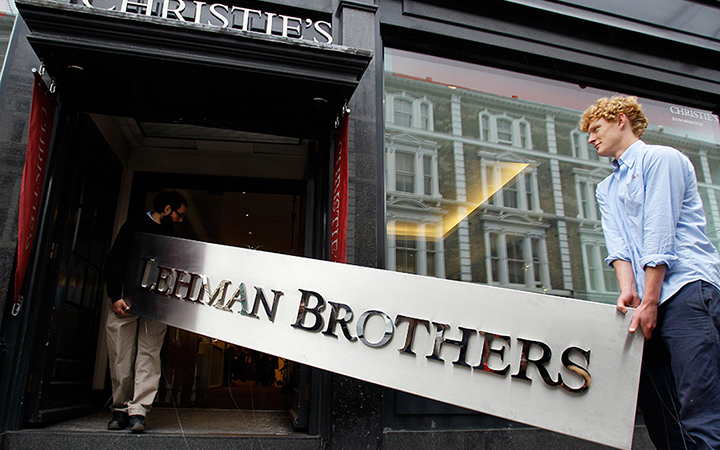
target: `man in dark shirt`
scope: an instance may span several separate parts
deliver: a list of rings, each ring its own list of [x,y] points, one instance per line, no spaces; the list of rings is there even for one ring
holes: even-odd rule
[[[124,299],[124,274],[128,256],[135,233],[148,233],[169,236],[177,236],[172,225],[183,221],[187,205],[186,199],[177,191],[161,191],[153,200],[153,210],[140,217],[128,220],[121,228],[110,251],[106,265],[106,277],[107,293],[110,299],[112,312],[108,314],[106,329],[108,342],[108,351],[113,401],[112,407],[113,415],[108,425],[109,430],[122,430],[130,426],[133,433],[141,433],[145,431],[145,416],[149,412],[158,389],[161,370],[160,354],[166,330],[166,325],[127,313],[129,306]]]

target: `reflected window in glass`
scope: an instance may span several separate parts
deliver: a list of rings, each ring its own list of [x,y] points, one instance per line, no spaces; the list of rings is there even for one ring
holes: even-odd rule
[[[421,121],[420,128],[426,130],[430,129],[430,108],[429,104],[425,103],[421,103],[420,108],[420,119]]]
[[[398,260],[407,261],[408,251],[414,255],[414,264],[401,263],[402,271],[413,265],[417,272],[469,282],[490,283],[511,288],[611,303],[617,299],[617,282],[613,270],[602,261],[606,255],[598,203],[595,198],[595,187],[613,171],[608,158],[602,158],[577,126],[582,111],[600,97],[612,96],[612,92],[456,61],[392,49],[385,49],[386,130],[387,166],[388,267],[396,267],[393,224],[397,222],[417,223],[416,247],[409,247],[400,240]],[[669,145],[686,153],[695,167],[707,220],[707,233],[716,245],[720,240],[720,141],[720,125],[717,116],[704,112],[690,123],[672,111],[687,111],[652,99],[639,99],[651,124],[643,138],[648,144]],[[407,156],[396,157],[399,152],[413,154],[412,163]]]
[[[416,273],[416,269],[417,243],[415,234],[416,232],[416,226],[413,224],[405,224],[405,235],[400,234],[396,235],[396,270],[400,272],[412,273]]]
[[[533,279],[535,287],[542,287],[544,283],[542,279],[541,246],[541,240],[538,238],[531,238],[531,245],[532,253],[531,257],[532,261]]]
[[[512,122],[508,119],[502,118],[498,118],[496,122],[497,130],[497,141],[501,143],[512,144]]]
[[[435,238],[428,236],[426,243],[426,252],[427,266],[426,275],[431,276],[437,276],[436,264],[437,248]]]
[[[507,256],[508,278],[508,282],[512,284],[525,284],[526,265],[524,255],[524,240],[522,236],[506,235],[506,248]]]
[[[433,179],[432,172],[432,157],[428,155],[423,155],[423,169],[424,195],[432,195],[432,183]]]
[[[410,101],[400,98],[396,98],[394,101],[394,124],[406,127],[410,127],[412,123],[412,104]]]
[[[396,152],[396,190],[402,192],[407,192],[411,193],[414,192],[415,172],[415,155],[402,152]]]
[[[518,208],[518,181],[509,183],[503,190],[503,206],[510,208]]]
[[[500,259],[501,261],[499,250],[499,234],[495,233],[489,233],[490,250],[491,268],[491,281],[500,282]]]
[[[490,139],[490,116],[486,113],[480,113],[480,139],[486,141]]]

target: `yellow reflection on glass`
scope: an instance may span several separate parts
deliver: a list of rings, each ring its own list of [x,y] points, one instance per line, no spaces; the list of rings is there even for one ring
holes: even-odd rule
[[[497,192],[510,183],[530,165],[526,163],[520,163],[502,162],[502,170],[500,170],[500,182],[496,185],[493,183],[486,183],[486,193],[473,201],[467,203],[467,207],[462,206],[458,207],[451,211],[444,217],[443,226],[443,235],[444,237],[454,229],[458,223],[468,216]],[[387,234],[398,236],[412,236],[427,235],[422,227],[422,233],[415,224],[404,222],[389,222],[387,225]]]
[[[530,165],[526,163],[517,163],[503,162],[500,174],[500,183],[494,186],[486,182],[487,192],[479,198],[469,203],[467,208],[459,207],[445,216],[443,227],[443,236],[445,236],[453,230],[457,225],[461,221],[468,216],[503,187],[510,183]]]
[[[401,222],[392,222],[387,224],[387,232],[389,235],[404,236],[412,236],[416,237],[421,235],[424,236],[427,234],[423,231],[422,233],[418,231],[418,227],[413,223]]]

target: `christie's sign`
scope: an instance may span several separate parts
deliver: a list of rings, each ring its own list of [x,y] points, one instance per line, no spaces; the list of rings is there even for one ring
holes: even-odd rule
[[[209,3],[204,1],[168,0],[80,0],[85,7],[118,11],[123,13],[141,15],[223,28],[233,28],[248,32],[252,32],[329,44],[333,44],[332,27],[330,22],[316,18],[303,17],[220,3]]]
[[[678,106],[670,106],[669,109],[673,116],[675,116],[692,119],[699,119],[710,122],[717,123],[720,121],[717,115],[706,112]]]
[[[217,339],[409,393],[627,450],[631,448],[643,339],[627,332],[631,315],[620,315],[613,306],[434,278],[158,236],[138,235],[134,242],[126,276],[130,312]]]

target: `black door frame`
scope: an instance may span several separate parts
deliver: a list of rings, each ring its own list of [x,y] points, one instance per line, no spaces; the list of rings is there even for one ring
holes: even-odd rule
[[[65,169],[73,157],[67,149],[67,144],[73,137],[78,121],[78,113],[67,108],[60,102],[57,109],[53,134],[48,159],[41,204],[41,211],[38,216],[39,227],[36,234],[27,274],[23,288],[26,299],[18,315],[12,320],[5,320],[3,324],[8,350],[0,388],[0,392],[5,392],[0,403],[0,417],[3,430],[19,430],[25,421],[27,389],[34,383],[32,371],[37,364],[40,330],[47,329],[52,313],[52,302],[48,304],[51,292],[56,286],[49,286],[43,281],[57,278],[58,266],[51,264],[57,245],[56,238],[60,233],[58,226],[58,211],[62,209],[67,200],[64,195],[69,172]]]
[[[45,287],[33,301],[43,306],[34,335],[39,340],[34,347],[26,400],[25,419],[27,423],[42,424],[93,411],[93,400],[91,394],[92,373],[84,374],[82,368],[87,364],[94,365],[99,325],[104,300],[103,295],[102,270],[114,223],[115,207],[121,180],[121,163],[88,115],[70,110],[63,113],[71,118],[65,139],[56,141],[56,151],[62,162],[54,167],[55,176],[63,174],[55,186],[59,193],[56,204],[51,205],[53,224],[46,237],[52,241],[49,255],[40,254],[35,263],[42,269],[31,276],[30,285]],[[68,320],[75,324],[68,330]]]

